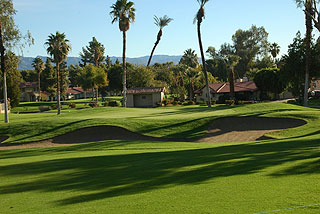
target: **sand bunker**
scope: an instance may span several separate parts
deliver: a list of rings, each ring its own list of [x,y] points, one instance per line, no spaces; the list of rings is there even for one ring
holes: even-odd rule
[[[52,139],[40,142],[16,145],[8,146],[10,145],[0,145],[0,150],[8,149],[21,148],[49,147],[66,145],[107,140],[131,140],[154,141],[173,141],[196,142],[206,142],[210,143],[217,142],[231,142],[254,141],[267,139],[264,135],[269,132],[302,126],[306,124],[306,122],[302,120],[286,118],[276,118],[254,117],[225,117],[213,121],[209,128],[207,133],[202,138],[188,139],[183,139],[163,138],[151,137],[132,132],[120,127],[110,126],[99,126],[83,128],[63,135],[58,136]],[[0,137],[0,142],[1,142],[7,139],[6,137]]]

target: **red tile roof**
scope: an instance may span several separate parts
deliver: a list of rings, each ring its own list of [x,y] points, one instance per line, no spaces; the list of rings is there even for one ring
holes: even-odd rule
[[[84,90],[80,87],[75,87],[71,88],[68,88],[67,93],[72,94],[79,94],[84,92]],[[93,90],[91,89],[87,89],[86,92],[93,92]]]
[[[217,93],[218,90],[226,84],[227,83],[211,83],[210,85],[209,83],[210,90],[211,92],[216,93]],[[195,91],[195,94],[199,94],[203,92],[202,91],[205,87],[202,88]]]
[[[234,91],[237,92],[247,92],[245,91],[253,92],[258,90],[258,89],[256,85],[253,81],[249,81],[245,82],[236,82],[234,85]],[[223,87],[218,90],[217,93],[229,93],[230,91],[230,85],[231,84],[227,83]]]
[[[127,89],[127,94],[135,94],[150,93],[156,93],[165,92],[165,87],[149,87],[147,88],[137,88]]]
[[[259,90],[253,81],[248,81],[246,82],[236,82],[234,88],[236,93],[237,92],[243,92],[248,91],[253,92]],[[230,86],[229,82],[225,83],[215,83],[209,84],[210,89],[212,93],[229,93],[230,91]],[[199,94],[202,93],[202,92],[205,87],[202,88],[195,91],[195,94]]]

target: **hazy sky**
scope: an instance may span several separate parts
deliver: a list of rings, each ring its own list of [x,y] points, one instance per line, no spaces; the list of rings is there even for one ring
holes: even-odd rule
[[[17,13],[15,20],[21,31],[25,33],[29,30],[34,38],[36,43],[32,46],[24,49],[24,56],[30,56],[47,55],[44,44],[49,34],[57,31],[64,32],[72,44],[72,51],[68,56],[78,56],[82,48],[94,37],[106,47],[106,55],[113,56],[122,56],[122,36],[117,24],[111,24],[110,7],[116,0],[13,0]],[[264,26],[269,34],[269,41],[278,43],[281,47],[281,53],[285,53],[298,30],[305,32],[304,21],[304,15],[301,9],[297,8],[294,0],[210,0],[205,7],[206,17],[202,25],[203,44],[205,49],[209,46],[213,46],[218,49],[223,42],[231,43],[231,38],[237,29],[249,29],[251,25]],[[199,52],[196,27],[193,23],[193,19],[199,7],[196,0],[134,0],[136,11],[136,22],[132,24],[130,29],[127,33],[127,57],[136,57],[149,55],[156,39],[158,28],[154,23],[153,15],[161,16],[166,15],[174,19],[164,30],[162,39],[156,50],[155,54],[182,55],[185,49],[191,48]]]

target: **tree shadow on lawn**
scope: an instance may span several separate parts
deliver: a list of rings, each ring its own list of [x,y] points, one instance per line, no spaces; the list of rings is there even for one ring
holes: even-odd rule
[[[0,166],[0,176],[14,177],[30,176],[37,175],[38,179],[9,185],[0,185],[0,195],[33,191],[53,192],[73,190],[82,192],[72,197],[66,198],[53,202],[57,205],[61,206],[115,197],[125,195],[137,194],[162,188],[178,185],[196,185],[216,178],[233,176],[254,174],[274,166],[296,162],[288,167],[282,167],[276,172],[268,175],[274,177],[293,175],[312,174],[320,174],[320,168],[319,155],[320,157],[320,140],[309,140],[297,139],[290,141],[266,141],[259,143],[252,143],[236,145],[229,145],[212,148],[183,150],[179,151],[153,151],[133,154],[107,155],[73,158],[69,158],[18,164],[4,166]],[[108,152],[116,148],[105,148],[102,143],[99,148]],[[124,144],[131,142],[119,141]]]
[[[208,107],[201,106],[197,107],[179,107],[173,108],[169,107],[169,108],[164,107],[163,109],[166,110],[173,110],[168,112],[168,111],[157,113],[153,113],[148,116],[146,115],[142,117],[147,118],[166,116],[170,116],[186,114],[197,113],[207,113],[224,110],[231,110],[239,108],[245,106],[243,105],[232,105],[234,106],[226,105],[218,105],[220,106],[215,106],[210,108]],[[259,110],[259,114],[263,114],[275,112],[294,111],[303,111],[300,109],[281,109],[273,110],[275,109],[271,110],[267,110],[263,111]],[[140,117],[136,117],[133,116],[129,118],[142,118]],[[251,105],[253,104],[248,104]]]
[[[57,132],[59,130],[63,130],[63,133],[69,131],[65,128],[70,128],[74,125],[81,123],[89,123],[87,122],[93,119],[82,119],[84,120],[80,120],[67,123],[62,125],[56,126],[50,129],[40,132],[40,131],[34,134],[34,135],[18,138],[12,142],[18,142],[14,144],[19,146],[19,142],[23,142],[26,139],[31,139],[34,137],[40,136],[45,134]],[[24,127],[28,126],[26,124],[22,124],[20,125],[16,125],[15,128],[16,132],[12,132],[12,130],[10,130],[10,126],[9,126],[5,129],[4,133],[9,133],[14,136],[21,134],[19,133],[24,133]],[[0,142],[0,146],[4,146],[13,145],[10,143],[1,143],[1,140]],[[32,124],[36,127],[39,127],[39,125]],[[44,125],[42,121],[40,121],[41,125]],[[29,128],[26,129],[29,131]],[[2,133],[4,132],[2,131],[1,131]]]

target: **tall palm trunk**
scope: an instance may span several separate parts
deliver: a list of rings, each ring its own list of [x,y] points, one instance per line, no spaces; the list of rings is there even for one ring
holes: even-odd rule
[[[310,14],[312,13],[312,9],[310,4],[307,3],[306,6],[306,15],[305,13],[306,19],[306,55],[305,74],[305,79],[304,96],[303,105],[306,106],[308,105],[308,98],[309,80],[310,66],[311,60],[310,62],[311,56],[311,46],[312,28],[313,28],[312,23],[312,18],[307,14],[310,13]]]
[[[98,87],[99,89],[98,85],[94,90],[95,90],[95,93],[96,103],[98,103],[98,98],[99,94],[98,93]],[[95,61],[95,66],[98,67],[99,66],[98,59],[97,57]]]
[[[161,39],[162,33],[162,29],[160,29],[157,36],[157,41],[156,41],[151,53],[148,61],[147,67],[150,65],[151,61],[152,58],[155,50]]]
[[[98,102],[98,86],[95,90],[95,94],[96,96],[95,95],[96,101],[97,104]]]
[[[235,82],[234,79],[235,79],[234,74],[234,68],[232,68],[232,70],[230,72],[229,76],[230,92],[230,98],[231,100],[235,100],[235,96],[234,83]]]
[[[127,107],[127,99],[126,92],[127,94],[126,79],[126,32],[124,29],[123,34],[123,107]]]
[[[57,80],[57,100],[58,110],[57,114],[60,115],[61,111],[61,107],[60,96],[60,73],[59,75],[60,71],[59,72],[60,68],[60,63],[58,62],[56,62],[57,78],[56,76]]]
[[[7,92],[6,76],[5,61],[5,51],[3,39],[2,27],[2,23],[0,18],[0,43],[1,61],[1,69],[3,73],[3,89],[4,101],[5,119],[4,117],[5,123],[9,123],[8,110]]]
[[[199,44],[201,56],[202,61],[203,69],[204,74],[206,83],[207,96],[208,100],[207,99],[208,105],[208,107],[211,107],[211,96],[209,86],[209,84],[207,72],[205,59],[204,54],[202,43],[201,36],[201,21],[198,19],[197,25],[198,37]]]
[[[39,97],[39,101],[41,101],[41,91],[40,82],[41,76],[41,72],[39,72],[38,75],[38,83]]]

